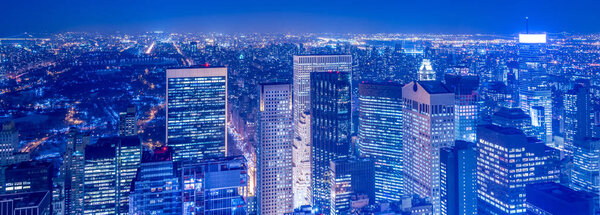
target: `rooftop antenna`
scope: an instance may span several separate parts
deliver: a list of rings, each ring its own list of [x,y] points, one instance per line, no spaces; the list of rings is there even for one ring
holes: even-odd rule
[[[529,34],[529,23],[528,22],[529,18],[528,17],[524,18],[526,19],[526,34]]]

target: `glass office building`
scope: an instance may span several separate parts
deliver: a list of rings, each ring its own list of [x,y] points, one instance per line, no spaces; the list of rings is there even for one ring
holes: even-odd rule
[[[331,215],[341,215],[350,214],[352,207],[351,203],[352,199],[362,195],[367,197],[368,203],[373,203],[375,199],[375,193],[374,164],[372,160],[368,158],[344,158],[340,159],[332,160],[330,166],[330,179],[331,188],[330,195]]]
[[[294,207],[296,208],[305,205],[309,205],[312,203],[311,178],[311,162],[310,157],[311,151],[310,138],[311,127],[310,122],[311,118],[310,107],[310,74],[316,72],[352,72],[352,55],[302,55],[293,57],[293,111],[294,129],[293,150],[294,192]]]
[[[243,157],[222,157],[194,162],[192,161],[183,163],[180,174],[182,185],[183,214],[225,215],[245,215],[247,210],[247,183],[248,179],[246,161]]]
[[[221,67],[213,68],[191,68],[167,69],[167,144],[174,149],[174,161],[187,160],[202,159],[225,156],[227,141],[226,143],[227,129],[226,125],[227,113],[227,68]]]
[[[362,83],[358,85],[359,91],[359,100],[358,141],[357,148],[358,154],[362,157],[369,157],[375,162],[375,200],[379,202],[382,201],[396,201],[401,197],[404,190],[402,174],[403,170],[402,154],[402,87],[398,84],[384,83],[380,84]]]
[[[134,215],[159,214],[170,215],[175,215],[182,214],[182,197],[180,179],[177,175],[177,168],[176,163],[172,161],[172,150],[166,146],[155,149],[152,153],[144,153],[143,160],[137,172],[136,178],[132,181],[132,188],[130,198],[129,214]]]
[[[559,166],[559,151],[547,146],[541,141],[535,138],[527,137],[522,131],[515,128],[500,127],[495,125],[486,125],[478,127],[477,156],[478,214],[526,214],[526,195],[525,191],[526,185],[547,182],[558,182],[560,173]]]
[[[477,215],[477,171],[476,150],[475,143],[457,140],[454,147],[445,148],[441,149],[440,156],[440,188],[441,214],[446,215]]]
[[[455,136],[456,140],[461,140],[469,142],[475,142],[476,138],[476,129],[478,121],[479,110],[478,105],[479,98],[477,90],[479,85],[479,76],[462,74],[445,74],[445,84],[455,95],[454,107],[455,113]]]
[[[330,208],[330,184],[328,178],[330,165],[330,161],[335,159],[346,158],[350,155],[351,115],[351,96],[350,73],[346,72],[319,72],[310,74],[311,111],[312,161],[312,188],[313,206],[317,209],[319,213],[329,214]]]

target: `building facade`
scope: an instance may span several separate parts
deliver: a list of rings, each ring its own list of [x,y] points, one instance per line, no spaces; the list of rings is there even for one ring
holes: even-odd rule
[[[310,143],[311,139],[310,112],[310,103],[311,99],[310,94],[310,74],[316,72],[352,72],[352,55],[306,55],[302,56],[293,56],[293,100],[294,140],[293,157],[294,165],[293,169],[294,184],[293,189],[295,194],[294,199],[294,208],[312,204],[312,198],[311,179],[311,168],[310,159],[311,147]]]
[[[525,187],[530,184],[549,182],[558,182],[560,173],[559,166],[559,154],[558,150],[548,147],[541,141],[535,138],[528,137],[520,130],[513,128],[501,127],[493,125],[486,125],[478,127],[478,138],[477,147],[478,151],[477,160],[478,210],[478,214],[526,214],[526,206],[525,202],[526,196]]]
[[[351,94],[350,73],[346,72],[319,72],[310,74],[311,115],[312,175],[312,189],[313,205],[320,213],[329,214],[330,208],[330,192],[329,175],[330,161],[342,158],[346,158],[350,155],[351,131]]]
[[[395,84],[375,84],[361,83],[359,86],[359,102],[358,138],[357,151],[360,156],[371,158],[375,163],[375,197],[376,201],[394,201],[400,198],[404,190],[403,185],[402,138],[403,133],[402,120],[402,89],[401,85]]]
[[[119,113],[119,136],[133,136],[138,135],[137,114],[137,110],[135,106],[128,106],[126,110],[126,112],[123,112]]]
[[[414,195],[418,195],[423,198],[430,198],[431,202],[433,206],[434,214],[440,214],[440,159],[439,154],[441,148],[453,146],[455,129],[454,124],[454,94],[442,83],[438,81],[420,81],[409,83],[402,88],[402,93],[404,105],[403,118],[403,147],[404,171],[403,175],[406,189],[405,194]]]
[[[455,104],[455,136],[456,140],[461,140],[469,142],[476,142],[476,130],[478,122],[479,109],[478,106],[479,98],[477,90],[479,86],[479,80],[478,76],[461,74],[445,74],[445,85],[454,93],[455,97],[454,106]]]
[[[477,151],[474,143],[457,140],[454,147],[445,148],[441,149],[440,156],[440,184],[441,190],[440,194],[441,208],[441,214],[448,215],[477,215],[477,186]]]
[[[372,160],[368,158],[342,158],[342,159],[331,160],[330,175],[330,182],[331,186],[330,197],[331,213],[329,214],[335,215],[350,214],[352,207],[353,209],[352,203],[357,201],[351,198],[358,196],[365,196],[366,203],[373,203],[375,199],[375,189],[374,164]]]
[[[261,84],[259,88],[260,101],[258,126],[257,163],[258,203],[258,213],[268,215],[283,214],[293,212],[293,197],[292,188],[293,184],[292,175],[292,141],[293,137],[292,98],[292,90],[290,84],[276,83],[270,84]]]
[[[193,68],[167,69],[167,126],[166,130],[167,134],[167,144],[174,149],[174,161],[187,160],[197,160],[215,157],[226,156],[227,134],[227,128],[226,124],[227,114],[227,68],[223,67],[205,68],[195,67]]]
[[[182,192],[183,214],[227,215],[246,214],[247,180],[247,171],[246,160],[242,157],[222,157],[193,162],[186,162],[182,164],[180,176],[182,184]]]

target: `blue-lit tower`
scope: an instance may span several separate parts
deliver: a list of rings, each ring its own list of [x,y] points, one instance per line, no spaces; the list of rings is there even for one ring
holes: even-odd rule
[[[560,173],[559,166],[559,154],[558,150],[548,147],[541,141],[535,138],[528,137],[520,130],[513,128],[501,127],[494,125],[485,125],[478,128],[477,155],[478,214],[526,214],[525,193],[525,187],[529,184],[548,182],[558,182]]]
[[[455,108],[455,123],[454,121],[455,129],[455,137],[457,140],[461,140],[469,142],[474,142],[476,139],[476,128],[478,121],[479,110],[478,105],[479,100],[477,91],[479,84],[479,80],[478,76],[466,74],[445,74],[445,85],[454,92],[455,98],[454,104]]]
[[[312,157],[312,182],[313,206],[321,213],[326,214],[330,214],[330,189],[329,176],[330,161],[335,159],[346,158],[350,155],[351,115],[351,96],[350,73],[346,72],[327,72],[323,73],[310,73],[311,115]]]
[[[477,153],[475,143],[457,140],[454,146],[441,149],[440,156],[440,196],[441,214],[448,215],[477,215],[477,210],[476,206],[477,204]]]
[[[386,83],[379,84],[367,83],[361,83],[359,86],[359,103],[358,138],[357,151],[361,157],[368,157],[374,160],[375,164],[375,201],[395,201],[401,197],[404,190],[403,185],[402,173],[403,169],[402,154],[402,86],[398,84]]]
[[[225,156],[227,142],[226,138],[227,134],[226,120],[227,116],[227,68],[223,67],[205,68],[199,67],[193,68],[167,69],[167,88],[167,126],[166,131],[167,141],[167,145],[174,149],[174,161],[187,160],[195,160]]]

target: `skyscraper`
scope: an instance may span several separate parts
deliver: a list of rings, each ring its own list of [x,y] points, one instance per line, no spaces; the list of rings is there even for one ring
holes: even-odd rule
[[[227,143],[226,139],[227,133],[226,121],[227,115],[227,68],[223,67],[205,68],[196,67],[192,68],[167,69],[167,134],[167,144],[174,149],[174,161],[201,159],[225,156]]]
[[[342,158],[342,159],[331,160],[330,175],[330,181],[331,187],[330,196],[331,214],[335,215],[346,214],[350,214],[351,204],[351,197],[362,195],[366,195],[369,203],[373,203],[375,196],[375,191],[374,164],[372,160],[368,158]]]
[[[457,140],[461,140],[469,142],[475,142],[476,138],[476,129],[479,111],[478,104],[479,99],[477,90],[479,85],[479,79],[477,76],[465,74],[445,74],[445,85],[454,93],[455,97],[454,106],[455,104],[455,137]]]
[[[375,84],[361,83],[359,86],[359,123],[358,136],[358,152],[361,157],[369,157],[375,162],[375,197],[376,201],[394,201],[400,198],[404,192],[402,174],[403,170],[402,155],[402,89],[401,85],[395,84]]]
[[[93,213],[128,214],[129,198],[131,183],[141,162],[141,140],[136,136],[129,136],[127,137],[118,137],[100,138],[96,144],[87,147],[85,153],[84,193],[84,214]]]
[[[514,128],[501,127],[493,125],[485,125],[478,128],[477,156],[478,214],[526,214],[525,194],[525,187],[529,184],[548,182],[558,182],[560,173],[558,161],[559,157],[559,151],[549,147],[539,140],[530,137],[526,137],[522,131]]]
[[[5,215],[21,214],[34,215],[44,215],[53,214],[53,211],[51,209],[52,196],[50,191],[39,191],[37,192],[32,192],[0,195],[0,214]]]
[[[423,59],[418,71],[418,81],[435,81],[436,79],[436,75],[435,71],[434,71],[430,60],[428,59]]]
[[[573,148],[573,167],[571,171],[571,179],[572,187],[576,190],[582,190],[593,193],[599,194],[600,190],[600,169],[600,139],[587,137],[585,138],[578,138],[574,141]]]
[[[128,106],[126,112],[123,112],[119,113],[119,136],[133,136],[138,134],[137,119],[137,111],[135,106]]]
[[[174,215],[182,214],[182,199],[181,189],[182,189],[178,175],[176,163],[172,161],[172,150],[168,147],[164,146],[154,150],[153,153],[146,152],[143,157],[142,162],[135,178],[132,183],[132,188],[130,196],[129,215],[157,214]]]
[[[276,83],[269,84],[261,84],[259,88],[260,101],[258,127],[257,161],[258,169],[257,173],[258,189],[258,214],[283,214],[293,212],[292,173],[292,138],[293,134],[292,123],[292,90],[290,84]]]
[[[520,106],[526,113],[532,117],[532,122],[535,126],[537,119],[544,119],[543,125],[545,129],[541,135],[541,140],[547,143],[553,143],[552,124],[552,92],[549,87],[547,73],[545,67],[544,57],[546,46],[546,34],[519,34],[519,70],[517,82],[518,82],[519,102]],[[537,113],[540,113],[539,108],[534,109],[534,106],[540,106],[544,115],[534,119]]]
[[[564,103],[564,114],[565,148],[567,152],[571,153],[575,150],[573,145],[577,139],[591,137],[592,133],[593,116],[590,91],[589,90],[589,82],[580,81],[570,90],[564,94],[563,105]]]
[[[181,176],[182,188],[183,214],[228,215],[246,214],[247,181],[247,171],[246,160],[242,157],[221,157],[219,158],[207,159],[195,162],[191,161],[182,163],[180,178]]]
[[[90,144],[90,133],[81,132],[74,128],[70,128],[67,138],[67,143],[64,155],[63,156],[63,162],[60,167],[60,171],[58,183],[62,187],[64,196],[59,196],[57,202],[64,202],[64,209],[64,214],[67,215],[71,214],[76,215],[83,214],[84,190],[84,178],[85,152],[86,146]]]
[[[329,175],[330,161],[335,159],[346,158],[350,155],[351,113],[351,96],[350,73],[346,72],[330,72],[320,73],[310,73],[311,116],[312,156],[312,186],[313,206],[317,208],[320,213],[329,214],[330,208],[330,187],[328,173]]]
[[[441,195],[441,214],[448,215],[477,215],[477,165],[475,143],[457,140],[454,147],[446,148],[441,149],[440,158],[440,167],[441,173],[440,177]]]
[[[406,191],[405,194],[416,194],[424,198],[429,197],[433,205],[434,214],[440,214],[440,159],[439,154],[442,147],[454,146],[454,94],[442,83],[438,81],[421,81],[409,83],[402,88],[402,93],[404,105],[403,118],[403,143],[404,179]]]
[[[294,208],[304,205],[312,204],[311,181],[311,170],[310,156],[311,150],[310,140],[311,142],[310,109],[310,86],[310,74],[314,72],[352,72],[352,55],[308,55],[304,56],[293,56],[293,104],[294,136],[293,158],[294,162],[293,169],[294,184],[293,189],[295,194],[294,199]]]

